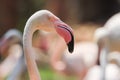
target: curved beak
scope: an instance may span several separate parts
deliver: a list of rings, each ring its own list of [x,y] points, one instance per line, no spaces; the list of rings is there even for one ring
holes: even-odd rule
[[[63,37],[68,47],[69,52],[72,53],[74,49],[74,37],[72,28],[58,18],[54,16],[49,16],[49,20],[51,20],[52,21],[57,32],[61,37]]]
[[[72,30],[68,25],[62,25],[64,24],[60,25],[57,25],[56,30],[64,39],[68,47],[69,52],[72,53],[74,49],[74,36]]]

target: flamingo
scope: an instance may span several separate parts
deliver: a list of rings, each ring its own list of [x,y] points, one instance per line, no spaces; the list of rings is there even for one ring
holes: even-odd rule
[[[10,29],[10,31],[9,29],[7,33],[6,31],[6,33],[2,38],[0,44],[0,50],[2,57],[3,55],[6,56],[8,55],[8,51],[7,53],[9,47],[13,45],[13,44],[20,43],[21,45],[22,41],[21,43],[22,39],[22,33],[16,29]]]
[[[100,64],[102,67],[102,80],[105,80],[105,72],[108,59],[107,61],[108,52],[109,53],[113,51],[120,51],[119,49],[120,45],[120,31],[119,33],[120,29],[120,26],[119,28],[120,24],[120,18],[119,20],[120,16],[120,13],[118,13],[114,15],[105,23],[104,27],[100,28],[98,28],[95,32],[95,40],[98,44],[99,45],[100,57]]]
[[[35,58],[33,56],[34,50],[32,48],[32,37],[33,33],[37,30],[43,30],[48,32],[52,32],[56,31],[59,35],[63,37],[68,46],[68,48],[69,52],[73,52],[74,46],[74,38],[72,29],[66,24],[63,22],[57,17],[49,11],[47,10],[42,10],[38,11],[31,16],[27,21],[24,29],[23,40],[23,47],[26,61],[29,75],[30,76],[30,80],[41,80],[37,67],[36,63],[35,62]]]
[[[25,65],[24,60],[22,46],[22,33],[16,29],[11,29],[9,30],[8,30],[2,38],[2,39],[0,43],[0,47],[1,55],[6,55],[6,54],[8,55],[2,63],[1,61],[0,68],[0,73],[1,73],[0,77],[3,79],[8,76],[7,80],[17,80],[17,76],[18,76],[21,74],[18,72],[22,71],[20,70],[25,68],[21,66]],[[17,66],[15,70],[14,67],[16,66]],[[17,65],[18,63],[19,67]],[[12,79],[9,78],[12,77]],[[17,72],[14,72],[15,71]],[[12,76],[9,76],[10,75]]]

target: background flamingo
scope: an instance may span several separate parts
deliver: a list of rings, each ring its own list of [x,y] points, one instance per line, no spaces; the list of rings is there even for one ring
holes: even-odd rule
[[[4,79],[5,78],[9,75],[10,75],[12,71],[16,65],[18,61],[18,64],[21,57],[22,59],[23,57],[22,42],[22,36],[21,32],[15,29],[12,29],[7,32],[6,33],[2,38],[1,42],[0,43],[0,51],[2,56],[6,57],[5,60],[2,61],[0,65],[0,74],[1,72],[0,78]],[[19,64],[19,68],[18,66],[15,70],[19,72],[19,70],[24,63],[25,65],[24,60],[23,58],[22,61],[24,61],[20,64]],[[15,75],[11,75],[13,78],[12,80],[17,80],[17,77]],[[17,50],[16,51],[16,52],[13,51]],[[16,75],[18,75],[17,72]]]
[[[105,27],[99,28],[97,29],[95,33],[95,38],[97,43],[98,43],[100,51],[100,63],[102,67],[102,71],[103,69],[102,74],[103,75],[102,80],[105,80],[105,73],[107,62],[108,62],[107,57],[108,53],[112,52],[113,51],[120,51],[119,46],[120,48],[120,31],[119,33],[120,27],[119,28],[120,24],[119,25],[120,21],[120,18],[119,20],[120,16],[120,13],[118,13],[116,14],[109,19],[104,26]]]

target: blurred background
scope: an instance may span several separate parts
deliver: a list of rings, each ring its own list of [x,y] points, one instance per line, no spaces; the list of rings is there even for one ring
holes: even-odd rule
[[[118,12],[119,12],[120,8],[120,1],[118,0],[84,0],[8,0],[10,1],[6,0],[3,1],[1,0],[0,5],[0,28],[1,26],[0,32],[0,36],[2,36],[8,29],[13,28],[19,28],[22,32],[26,21],[32,14],[38,10],[43,9],[47,9],[49,10],[59,17],[64,21],[68,23],[73,25],[73,24],[89,23],[90,22],[97,24],[99,24],[103,25],[107,19],[113,15],[114,14]],[[71,26],[73,27],[75,26]]]
[[[33,13],[39,10],[44,9],[45,9],[49,10],[57,16],[62,20],[68,24],[75,30],[76,38],[75,40],[92,40],[93,33],[96,28],[101,27],[102,27],[107,20],[116,13],[120,11],[120,0],[0,0],[0,37],[1,37],[10,29],[15,28],[23,32],[24,27],[27,20]],[[47,63],[43,63],[42,66],[40,63],[41,68],[40,69],[42,80],[76,80],[76,77],[68,77],[61,75],[55,73]],[[27,73],[24,74],[27,74],[22,76],[24,76],[22,80],[27,80],[28,78]]]

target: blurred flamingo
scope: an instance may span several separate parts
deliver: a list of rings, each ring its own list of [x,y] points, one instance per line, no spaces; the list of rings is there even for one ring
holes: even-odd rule
[[[120,18],[119,20],[120,16],[120,13],[118,13],[116,14],[109,19],[104,26],[105,27],[99,28],[95,31],[95,39],[98,44],[100,53],[100,64],[102,67],[102,76],[101,80],[105,80],[105,75],[106,67],[108,60],[107,59],[108,53],[112,52],[113,51],[120,51],[119,46],[120,48],[120,31],[119,33],[120,29],[120,26],[119,28],[120,24]]]
[[[22,46],[22,33],[19,31],[15,29],[10,29],[9,31],[5,33],[5,34],[2,38],[1,42],[0,43],[0,51],[2,56],[6,57],[5,60],[2,61],[0,65],[0,74],[1,72],[0,78],[3,79],[7,77],[8,75],[8,80],[17,80],[17,78],[20,74],[21,69],[23,69],[25,68],[21,66],[25,65],[24,60]],[[13,71],[15,66],[18,65],[20,66],[19,67],[17,66],[15,70],[16,71]],[[22,62],[19,64],[20,60]],[[9,78],[12,77],[12,79]],[[15,75],[12,74],[14,73]],[[9,76],[10,75],[12,76]]]
[[[28,70],[30,78],[30,80],[41,80],[37,67],[36,62],[35,64],[35,60],[33,56],[34,50],[33,52],[32,43],[32,39],[33,33],[37,30],[44,30],[48,32],[54,32],[56,30],[59,35],[63,37],[68,46],[68,50],[71,52],[73,51],[74,45],[74,37],[72,31],[72,30],[68,25],[63,22],[57,17],[50,12],[46,10],[41,10],[37,12],[30,17],[27,22],[25,26],[23,37],[23,45],[26,61]]]

